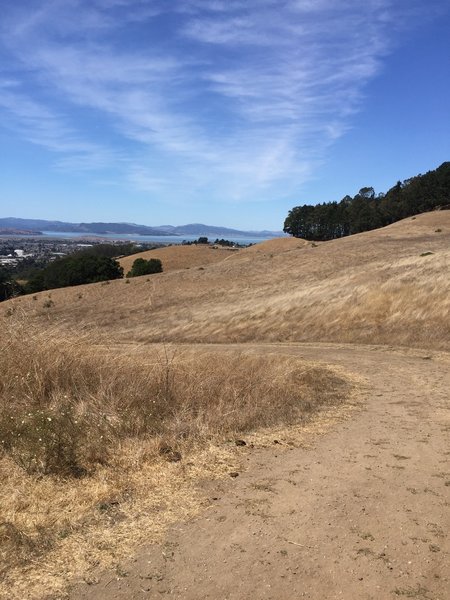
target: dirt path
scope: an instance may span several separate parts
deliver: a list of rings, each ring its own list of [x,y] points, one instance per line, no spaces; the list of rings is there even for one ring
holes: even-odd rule
[[[274,350],[339,365],[367,378],[366,406],[351,419],[336,426],[332,432],[316,438],[313,447],[292,449],[278,445],[268,450],[242,449],[249,454],[248,469],[235,479],[212,485],[206,492],[212,500],[212,506],[192,522],[180,524],[170,531],[164,544],[145,549],[127,567],[121,578],[106,573],[97,585],[79,587],[72,595],[73,600],[136,599],[170,597],[186,600],[212,599],[217,600],[370,599],[411,598],[445,600],[450,598],[450,442],[450,362],[448,357],[372,347],[317,345],[257,346],[259,351]]]

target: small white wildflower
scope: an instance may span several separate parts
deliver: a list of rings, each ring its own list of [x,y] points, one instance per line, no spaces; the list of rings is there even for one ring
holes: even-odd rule
[[[52,420],[52,418],[51,417],[47,417],[47,421],[51,422]]]

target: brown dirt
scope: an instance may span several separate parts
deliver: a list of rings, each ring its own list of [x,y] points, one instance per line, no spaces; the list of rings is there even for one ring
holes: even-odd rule
[[[450,354],[387,347],[320,344],[244,346],[257,352],[275,351],[341,367],[367,380],[359,396],[364,408],[323,435],[306,434],[301,447],[294,447],[276,433],[280,443],[266,449],[240,448],[245,469],[227,482],[205,483],[203,493],[210,506],[199,517],[171,528],[163,543],[142,548],[129,563],[73,590],[71,600],[90,600],[159,598],[165,595],[185,600],[210,599],[242,600],[247,599],[365,599],[416,598],[430,600],[449,599],[449,530],[450,472],[449,418]],[[223,351],[233,351],[234,346],[224,346]]]

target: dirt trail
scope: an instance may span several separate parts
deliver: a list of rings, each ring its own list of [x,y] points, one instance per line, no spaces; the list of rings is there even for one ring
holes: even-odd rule
[[[164,544],[142,549],[121,575],[104,574],[97,585],[80,587],[72,593],[73,600],[136,599],[170,597],[186,600],[212,599],[217,600],[365,599],[416,598],[430,600],[450,599],[450,464],[450,361],[448,356],[375,347],[308,345],[254,346],[258,351],[282,352],[341,366],[368,379],[367,388],[362,392],[366,407],[325,435],[316,437],[311,448],[290,448],[279,444],[264,450],[241,449],[248,457],[248,468],[235,479],[212,484],[204,491],[211,500],[211,507],[191,522],[179,524],[170,531]]]

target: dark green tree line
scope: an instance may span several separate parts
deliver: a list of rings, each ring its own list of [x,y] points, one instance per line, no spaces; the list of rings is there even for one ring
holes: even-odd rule
[[[410,216],[435,209],[450,203],[450,162],[445,162],[436,170],[399,182],[384,194],[375,194],[373,187],[363,187],[353,198],[347,195],[339,202],[334,201],[315,205],[304,205],[295,207],[290,210],[284,224],[284,231],[294,236],[312,240],[324,241],[378,228]]]
[[[0,267],[0,302],[16,296],[22,294],[23,290],[21,286],[12,278],[10,273],[7,270]]]
[[[73,255],[60,259],[56,260],[43,269],[35,273],[26,284],[25,289],[26,293],[32,293],[45,290],[91,283],[121,278],[123,275],[123,269],[116,261],[109,257],[86,254]]]

